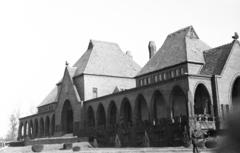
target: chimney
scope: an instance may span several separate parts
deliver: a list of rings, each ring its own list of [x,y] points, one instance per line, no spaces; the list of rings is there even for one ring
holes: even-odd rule
[[[151,59],[154,55],[156,52],[156,45],[154,41],[149,41],[148,47],[149,53],[149,59]]]
[[[133,55],[132,57],[131,51],[126,51],[126,55],[130,58],[133,59]]]

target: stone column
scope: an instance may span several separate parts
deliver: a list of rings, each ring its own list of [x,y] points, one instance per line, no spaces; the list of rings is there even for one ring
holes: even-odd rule
[[[191,133],[195,127],[196,125],[196,121],[194,115],[195,114],[194,111],[194,99],[192,94],[190,90],[188,90],[187,95],[188,112],[188,120],[189,124],[188,127],[189,125],[188,133],[190,137]]]

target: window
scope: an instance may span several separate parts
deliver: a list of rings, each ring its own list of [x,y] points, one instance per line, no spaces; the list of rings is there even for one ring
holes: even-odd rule
[[[181,68],[181,74],[184,74],[184,68]]]
[[[226,108],[226,115],[230,115],[229,114],[230,109],[229,111],[229,105],[227,103]]]
[[[166,73],[164,73],[163,76],[163,80],[166,80],[167,78]]]
[[[93,98],[97,98],[98,94],[97,88],[93,88]]]
[[[148,84],[152,83],[151,82],[151,78],[149,76],[148,78]]]
[[[179,69],[176,69],[176,76],[179,76]]]
[[[147,79],[145,77],[144,79],[144,85],[148,84],[147,83]]]
[[[224,106],[225,105],[221,104],[221,108],[222,114],[223,119],[225,119],[225,115]]]
[[[174,78],[175,76],[174,71],[171,71],[171,78]]]
[[[143,84],[143,80],[141,78],[140,80],[140,86],[144,85]]]
[[[158,76],[156,75],[153,77],[155,78],[155,82],[159,81],[158,80]]]
[[[159,74],[159,81],[162,81],[162,76],[163,75]]]

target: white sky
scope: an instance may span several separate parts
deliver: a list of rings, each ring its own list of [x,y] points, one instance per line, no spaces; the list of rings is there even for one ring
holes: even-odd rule
[[[29,115],[32,111],[44,98],[57,82],[63,75],[66,60],[72,65],[86,50],[90,39],[94,39],[115,42],[119,44],[123,51],[130,50],[136,62],[142,66],[148,61],[148,53],[147,46],[149,40],[154,40],[159,48],[168,34],[186,26],[193,25],[200,38],[212,47],[215,47],[232,41],[231,37],[235,31],[240,33],[240,0],[137,0],[104,0],[66,1],[60,0],[22,1],[2,0],[0,3],[0,64],[1,68],[0,83],[0,137],[6,135],[9,123],[8,122],[10,114],[16,110],[20,110],[22,116]]]

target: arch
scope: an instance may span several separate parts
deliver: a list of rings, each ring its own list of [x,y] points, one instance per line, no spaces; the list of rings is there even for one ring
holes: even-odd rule
[[[40,132],[39,130],[40,134],[39,132],[40,137],[43,137],[44,135],[44,122],[43,118],[40,118]]]
[[[166,118],[170,116],[169,113],[168,109],[167,104],[162,94],[159,90],[158,90],[154,91],[154,92],[152,96],[152,112],[153,118],[154,120],[158,120],[162,118]]]
[[[45,121],[45,136],[49,136],[50,134],[50,121],[49,116],[46,116]]]
[[[72,106],[70,102],[71,101],[66,100],[64,103],[62,112],[61,116],[62,126],[62,132],[65,133],[73,133],[73,111]]]
[[[187,99],[185,95],[183,90],[179,86],[175,86],[172,91],[171,94],[171,98],[172,110],[171,108],[172,117],[178,117],[182,116],[186,117],[188,116],[188,112]]]
[[[211,114],[211,102],[210,95],[205,85],[201,83],[197,85],[194,96],[194,113],[198,115],[201,114]]]
[[[97,112],[97,126],[106,126],[106,117],[105,110],[102,104],[101,103],[98,105]]]
[[[95,125],[95,118],[93,109],[90,105],[87,110],[87,126],[90,127],[94,127]]]
[[[108,116],[108,121],[109,125],[115,125],[117,122],[117,109],[116,105],[114,101],[111,101],[108,107],[108,113],[107,118]]]
[[[26,121],[25,120],[24,127],[24,136],[28,136],[29,132],[28,133],[29,129],[29,123]]]
[[[21,121],[19,128],[20,137],[21,139],[24,135],[24,126],[22,122]]]
[[[34,137],[33,130],[33,122],[34,121],[30,120],[29,129],[29,134],[30,138],[33,138]]]
[[[139,94],[136,99],[135,103],[135,107],[134,112],[136,118],[136,122],[141,122],[150,120],[149,119],[149,113],[147,104],[145,99],[143,95],[141,94]]]
[[[54,136],[55,130],[55,114],[52,115],[51,124],[51,136]]]
[[[231,96],[232,98],[231,97],[232,103],[232,107],[234,111],[240,111],[240,76],[238,76],[235,80],[232,86]]]
[[[121,121],[119,122],[124,123],[126,124],[127,123],[132,124],[132,109],[129,101],[128,98],[124,98],[121,104],[120,109],[120,119]]]
[[[38,131],[39,127],[38,126],[38,121],[39,120],[35,119],[34,124],[34,130],[35,128],[34,133],[34,137],[38,137],[38,133],[39,135]]]

